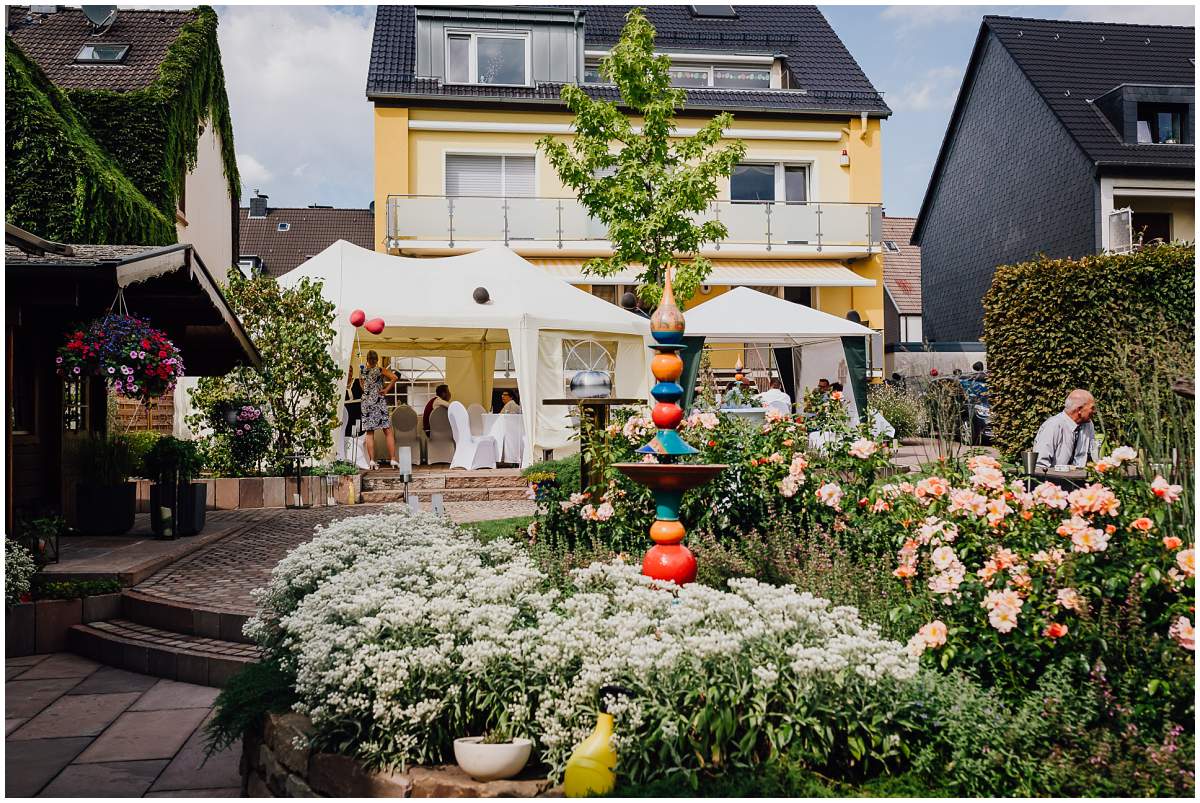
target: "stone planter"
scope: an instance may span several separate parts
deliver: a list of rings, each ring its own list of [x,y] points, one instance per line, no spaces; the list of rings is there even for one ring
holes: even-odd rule
[[[5,613],[6,658],[65,650],[70,628],[78,624],[119,618],[121,614],[121,593],[113,593],[68,600],[41,600],[7,607]]]
[[[41,600],[34,603],[35,611],[35,650],[38,654],[65,651],[67,644],[67,633],[73,625],[82,624],[82,599],[72,600]]]
[[[328,753],[315,753],[303,746],[312,736],[311,724],[306,717],[293,713],[267,714],[261,727],[247,732],[244,737],[241,764],[243,797],[440,797],[445,798],[562,797],[561,787],[552,788],[548,779],[535,777],[490,781],[476,781],[456,766],[412,767],[406,772],[384,772],[368,769],[354,758]]]
[[[291,506],[298,489],[295,477],[271,477],[229,478],[210,478],[196,481],[207,488],[207,509],[233,510],[238,509],[279,508]],[[331,475],[327,478],[322,476],[303,476],[300,481],[301,504],[306,507],[323,507],[328,505],[327,483],[332,489],[332,497],[338,505],[357,504],[361,497],[361,475]]]
[[[361,474],[353,475],[339,475],[335,477],[335,486],[334,495],[339,505],[357,504],[361,497]]]
[[[35,603],[20,603],[12,606],[6,606],[5,613],[5,657],[17,657],[35,654],[36,650],[35,635]]]
[[[483,743],[483,737],[465,737],[454,740],[454,753],[457,764],[467,775],[478,781],[490,781],[510,778],[520,773],[528,761],[532,748],[532,741],[522,738],[514,738],[511,742],[490,744]]]

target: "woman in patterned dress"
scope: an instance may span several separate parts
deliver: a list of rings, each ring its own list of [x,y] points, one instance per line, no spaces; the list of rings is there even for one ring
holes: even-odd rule
[[[380,368],[378,355],[373,349],[367,353],[366,369],[361,378],[363,393],[361,403],[362,410],[361,427],[365,434],[365,448],[371,470],[379,467],[374,458],[374,433],[378,428],[385,431],[390,461],[394,465],[396,458],[396,448],[394,434],[391,428],[387,396],[397,381],[397,377],[389,368]]]

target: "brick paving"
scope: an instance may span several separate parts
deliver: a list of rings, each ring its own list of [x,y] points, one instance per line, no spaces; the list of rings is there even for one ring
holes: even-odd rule
[[[239,744],[204,760],[202,727],[211,716],[217,689],[165,680],[109,667],[67,652],[5,659],[5,797],[238,797],[240,792]]]

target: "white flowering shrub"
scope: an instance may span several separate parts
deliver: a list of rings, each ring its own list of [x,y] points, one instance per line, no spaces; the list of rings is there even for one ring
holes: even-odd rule
[[[588,735],[595,722],[597,688],[614,682],[631,690],[631,696],[611,701],[622,778],[636,782],[678,773],[693,779],[701,769],[747,767],[782,756],[843,773],[860,773],[905,753],[907,722],[894,690],[917,672],[917,662],[901,644],[884,640],[850,608],[841,608],[790,587],[773,587],[748,579],[731,581],[729,592],[694,584],[682,588],[655,583],[620,561],[576,570],[565,593],[552,588],[521,547],[503,540],[483,545],[439,518],[399,512],[347,519],[330,525],[276,566],[270,586],[257,594],[264,611],[246,627],[294,677],[299,711],[313,718],[320,747],[357,755],[378,766],[400,766],[448,761],[453,739],[499,725],[534,740],[538,756],[558,779],[574,746]]]
[[[21,597],[29,592],[32,578],[37,571],[35,560],[29,550],[21,544],[6,537],[5,542],[5,598],[7,606],[19,603]]]

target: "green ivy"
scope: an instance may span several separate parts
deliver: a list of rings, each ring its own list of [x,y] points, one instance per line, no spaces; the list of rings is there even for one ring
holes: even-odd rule
[[[70,242],[168,244],[176,241],[175,223],[154,206],[95,142],[69,100],[11,40],[6,37],[6,221],[49,239]]]
[[[1192,343],[1195,337],[1195,245],[1177,243],[1144,248],[1128,255],[1104,254],[1077,259],[1042,259],[998,268],[984,300],[984,336],[989,358],[989,394],[995,443],[1008,455],[1029,448],[1042,421],[1060,411],[1067,392],[1076,387],[1089,389],[1097,399],[1097,411],[1107,431],[1120,437],[1130,424],[1135,388],[1127,388],[1121,378],[1127,374],[1119,363],[1122,343],[1137,342],[1153,349],[1155,342]]]
[[[84,89],[58,90],[10,38],[6,40],[6,166],[7,220],[42,236],[67,242],[169,244],[177,241],[174,217],[184,178],[195,166],[201,125],[212,126],[220,137],[224,172],[233,200],[241,197],[231,122],[217,36],[217,13],[209,6],[200,6],[170,45],[154,82],[145,88],[123,93],[106,90]]]

